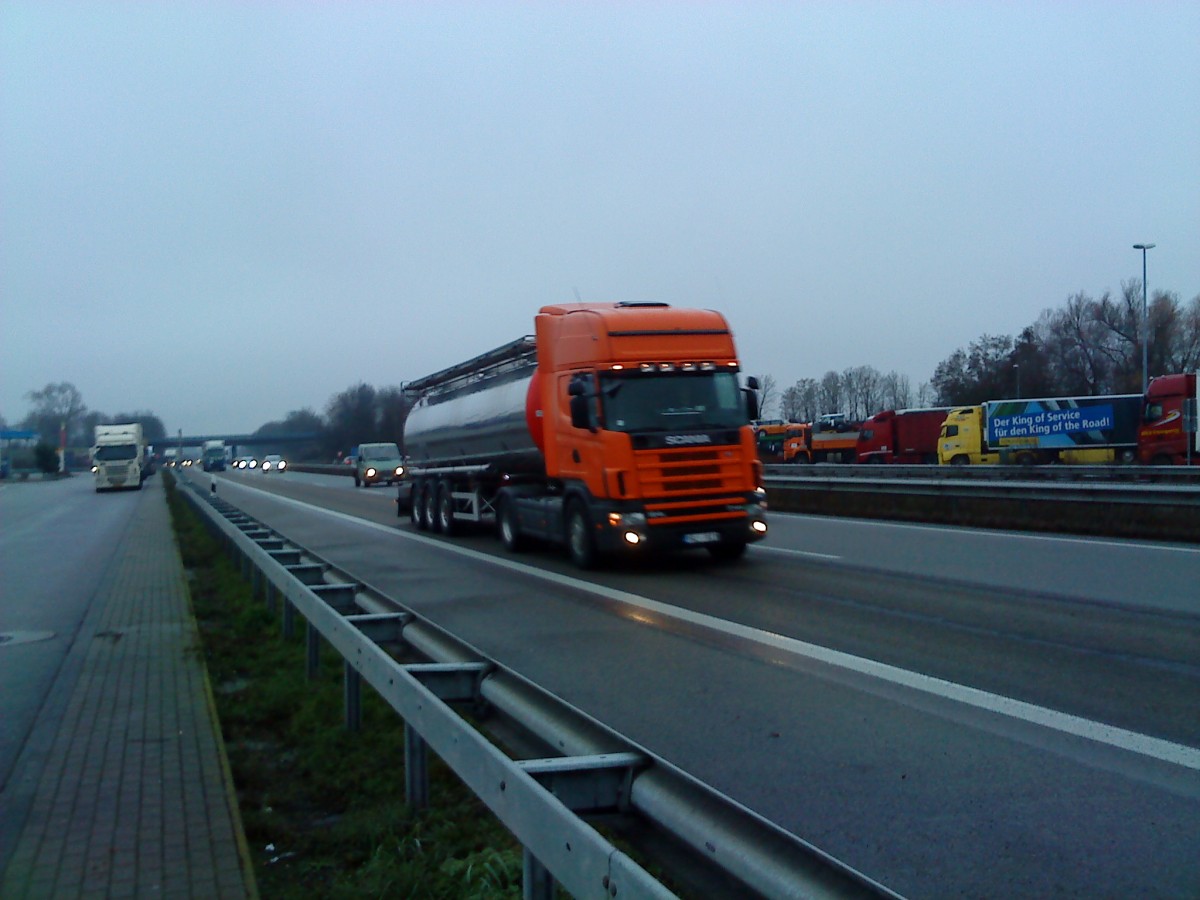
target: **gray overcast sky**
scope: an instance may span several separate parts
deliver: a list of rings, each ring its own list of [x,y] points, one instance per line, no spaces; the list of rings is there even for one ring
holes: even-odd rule
[[[1014,334],[1078,290],[1098,295],[1142,274],[1136,242],[1151,241],[1149,288],[1200,294],[1200,10],[1198,2],[755,3],[751,2],[369,3],[2,2],[0,14],[0,413],[12,424],[29,412],[25,394],[50,382],[73,381],[93,411],[153,410],[170,431],[248,431],[306,405],[321,413],[331,396],[358,382],[396,386],[529,332],[540,304],[575,300],[654,299],[720,309],[731,319],[745,370],[774,376],[780,386],[860,364],[927,382],[938,362],[984,333]]]

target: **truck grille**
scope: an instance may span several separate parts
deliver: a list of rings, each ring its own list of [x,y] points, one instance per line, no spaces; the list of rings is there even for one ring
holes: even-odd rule
[[[648,522],[651,526],[744,517],[746,500],[744,492],[751,489],[744,483],[746,476],[738,447],[725,446],[711,449],[660,449],[635,453],[637,473],[643,493]]]

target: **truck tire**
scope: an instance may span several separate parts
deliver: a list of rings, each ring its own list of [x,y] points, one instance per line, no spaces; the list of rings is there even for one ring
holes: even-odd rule
[[[969,464],[969,458],[965,455],[960,454],[955,456],[950,460],[950,464],[956,466],[964,466]]]
[[[569,556],[574,565],[578,568],[585,570],[593,568],[597,561],[597,553],[590,518],[581,503],[577,501],[570,504],[566,518],[566,542]]]
[[[498,535],[507,552],[514,553],[520,553],[527,547],[527,540],[520,532],[517,511],[514,503],[507,499],[502,501],[497,516],[497,529]]]
[[[454,518],[454,510],[451,484],[447,481],[442,481],[437,488],[435,512],[437,520],[437,530],[450,537],[455,533],[457,524]]]
[[[417,530],[424,531],[424,525],[421,519],[421,487],[420,483],[414,483],[411,490],[409,500],[409,513],[411,522]]]
[[[439,529],[439,525],[436,512],[437,508],[437,486],[435,481],[426,484],[422,493],[421,516],[426,530],[436,533]]]
[[[423,480],[420,483],[413,486],[413,523],[420,532],[427,532],[430,528],[430,523],[425,521],[425,494],[431,489]]]

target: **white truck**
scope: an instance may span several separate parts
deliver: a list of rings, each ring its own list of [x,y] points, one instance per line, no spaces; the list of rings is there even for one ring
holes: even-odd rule
[[[202,450],[202,467],[205,472],[225,471],[227,463],[226,449],[224,439],[205,440]]]
[[[96,491],[120,489],[140,489],[148,472],[146,463],[147,449],[141,423],[97,425],[95,429],[95,441],[92,451],[93,470]]]

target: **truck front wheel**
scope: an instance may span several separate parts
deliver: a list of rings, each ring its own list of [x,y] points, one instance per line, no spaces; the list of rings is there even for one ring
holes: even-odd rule
[[[585,570],[593,568],[596,563],[597,553],[590,520],[581,503],[575,502],[569,508],[567,516],[566,535],[568,552],[572,562],[579,568]]]
[[[497,527],[500,540],[507,551],[511,553],[520,553],[526,548],[526,539],[520,534],[518,515],[514,503],[510,500],[502,500],[497,519]]]

